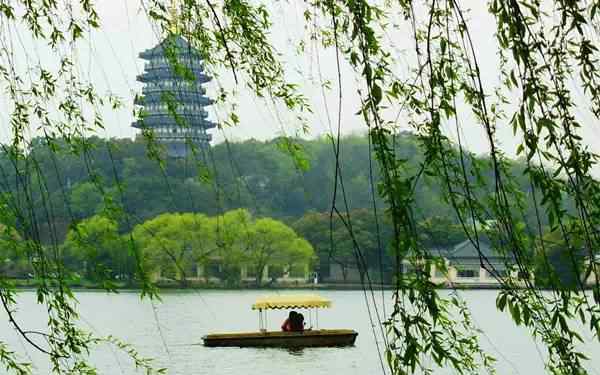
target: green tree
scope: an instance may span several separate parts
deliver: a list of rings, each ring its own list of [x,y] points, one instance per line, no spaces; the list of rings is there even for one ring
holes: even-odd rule
[[[540,285],[547,288],[554,287],[575,290],[579,287],[584,277],[585,272],[584,265],[586,252],[585,247],[583,229],[578,221],[573,221],[568,226],[568,234],[569,242],[565,241],[558,229],[547,231],[538,243],[536,256],[535,273],[536,282]]]
[[[249,211],[245,209],[235,209],[227,212],[217,217],[217,223],[216,232],[221,268],[220,278],[230,285],[239,285],[241,274],[241,268],[244,264],[250,239],[250,235],[253,223],[253,218]]]
[[[431,248],[448,248],[466,239],[463,229],[460,225],[455,223],[447,217],[441,216],[432,216],[418,223],[417,230],[424,245]]]
[[[4,275],[9,277],[24,278],[32,271],[27,253],[27,247],[17,230],[13,227],[8,225],[0,224],[0,272]]]
[[[163,275],[175,279],[184,287],[187,283],[187,279],[196,268],[198,264],[206,263],[210,256],[217,254],[216,231],[215,220],[204,215],[191,213],[165,213],[136,226],[133,231],[133,237],[141,250],[148,269],[162,272]]]
[[[100,215],[96,215],[82,221],[69,231],[63,246],[66,257],[72,259],[76,267],[81,267],[84,275],[87,279],[97,281],[108,281],[126,276],[131,276],[131,272],[127,270],[127,265],[131,264],[126,245],[118,231],[118,223],[111,219]]]
[[[349,220],[345,217],[352,229],[351,233],[338,216],[331,217],[329,213],[309,212],[294,223],[293,227],[313,245],[319,258],[323,278],[329,276],[327,270],[331,263],[337,264],[342,272],[342,276],[345,282],[351,268],[357,269],[363,277],[368,270],[381,272],[379,279],[384,278],[390,267],[391,260],[389,256],[389,252],[385,251],[390,242],[390,225],[383,217],[379,217],[376,223],[373,211],[365,209],[357,209],[349,212]]]
[[[270,218],[261,218],[252,223],[248,231],[248,241],[246,245],[245,262],[255,273],[257,287],[262,284],[262,279],[266,266],[290,267],[295,264],[300,264],[309,262],[314,255],[314,251],[311,245],[296,234],[293,229],[281,222]]]
[[[92,216],[98,213],[101,209],[103,198],[102,194],[99,192],[97,187],[92,182],[83,182],[75,185],[71,191],[70,201],[73,214],[77,217],[84,218]]]
[[[271,218],[254,218],[246,209],[238,209],[227,212],[218,218],[219,226],[217,235],[221,250],[220,255],[226,270],[239,275],[239,268],[245,266],[254,274],[257,287],[262,284],[262,276],[267,266],[287,268],[300,264],[307,264],[314,258],[314,251],[311,245],[305,240],[297,235],[294,230],[282,222]]]

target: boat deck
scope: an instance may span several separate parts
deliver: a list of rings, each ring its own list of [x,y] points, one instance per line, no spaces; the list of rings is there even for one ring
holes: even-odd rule
[[[204,345],[211,347],[221,347],[225,346],[236,347],[316,347],[339,346],[346,346],[353,345],[358,334],[357,332],[347,329],[339,329],[323,330],[308,330],[301,332],[287,332],[277,331],[255,332],[227,333],[219,333],[207,335],[203,337]]]

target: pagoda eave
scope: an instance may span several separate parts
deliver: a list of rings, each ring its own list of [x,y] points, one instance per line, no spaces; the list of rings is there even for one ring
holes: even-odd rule
[[[206,120],[195,122],[191,122],[183,121],[183,124],[178,122],[171,118],[171,121],[159,120],[155,120],[149,119],[139,120],[132,123],[132,127],[139,129],[153,128],[162,127],[170,127],[182,129],[204,129],[208,130],[216,127],[216,123]]]
[[[176,74],[166,69],[158,71],[146,72],[136,76],[136,80],[143,83],[158,82],[165,80],[183,80],[185,77]],[[201,83],[206,83],[211,81],[210,77],[202,73],[197,73],[193,76],[193,80],[187,80],[188,82]]]
[[[168,112],[159,112],[145,113],[142,115],[142,119],[147,122],[150,121],[154,122],[165,123],[181,121],[188,123],[198,123],[205,122],[209,114],[205,111],[199,113],[197,112],[176,112],[176,115],[172,113]]]
[[[184,92],[174,91],[172,92],[168,92],[168,94],[173,94],[174,100],[179,104],[183,104],[187,103],[192,104],[198,104],[204,106],[214,104],[214,100],[200,94],[195,93],[191,92]],[[134,104],[139,105],[159,104],[168,103],[163,97],[164,92],[160,93],[156,92],[154,93],[149,93],[142,96],[138,97],[134,100]]]

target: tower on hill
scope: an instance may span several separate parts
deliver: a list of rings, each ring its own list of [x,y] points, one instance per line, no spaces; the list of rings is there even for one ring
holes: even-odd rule
[[[139,57],[147,61],[143,73],[137,76],[137,80],[143,83],[142,95],[137,98],[135,104],[142,106],[140,118],[131,125],[146,132],[152,130],[157,142],[165,146],[169,157],[184,157],[191,154],[193,148],[197,148],[199,152],[209,145],[212,136],[206,132],[217,125],[207,120],[208,114],[204,107],[211,105],[213,101],[205,95],[207,91],[201,86],[212,79],[205,74],[200,53],[195,49],[179,34],[175,33],[164,40],[156,46],[140,53]]]

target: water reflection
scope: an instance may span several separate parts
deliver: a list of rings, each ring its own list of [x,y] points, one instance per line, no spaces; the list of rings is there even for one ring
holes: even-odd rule
[[[301,357],[304,353],[304,349],[302,348],[287,348],[288,353],[291,355]]]

